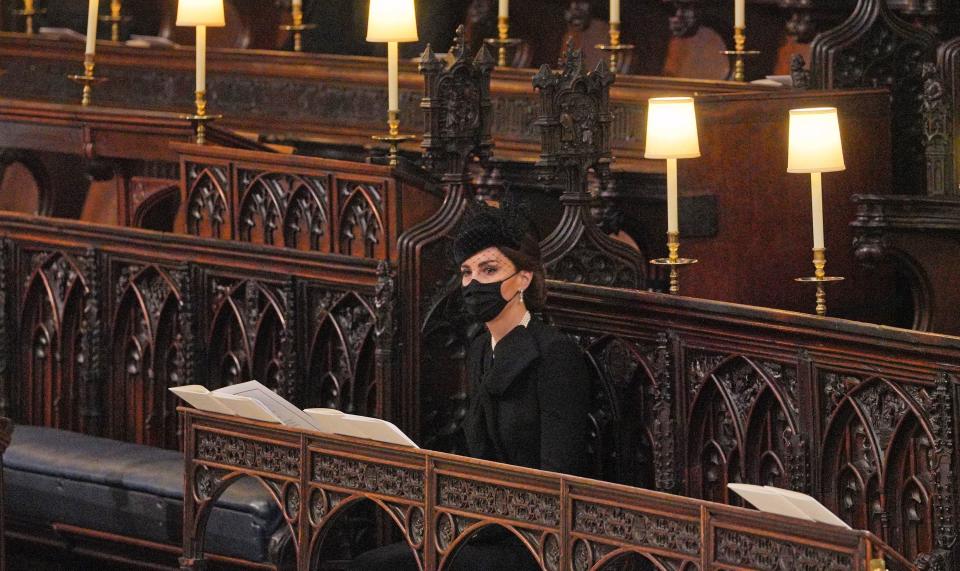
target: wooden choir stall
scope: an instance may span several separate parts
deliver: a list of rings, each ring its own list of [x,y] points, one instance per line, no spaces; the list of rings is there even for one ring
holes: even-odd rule
[[[672,76],[734,27],[713,8],[686,1],[670,4],[672,36],[625,27],[625,40],[646,48],[608,64],[606,9],[575,1],[562,22],[522,23],[528,8],[514,2],[519,34],[542,34],[514,51],[512,64],[549,63],[538,68],[498,65],[497,43],[485,44],[494,3],[462,2],[454,22],[430,17],[421,38],[453,38],[448,54],[423,45],[398,64],[400,132],[418,133],[393,155],[369,136],[386,133],[384,60],[351,47],[351,27],[345,24],[339,55],[309,53],[326,35],[311,26],[332,13],[304,1],[303,51],[294,50],[290,11],[301,4],[227,1],[227,27],[212,36],[207,102],[213,122],[194,113],[193,48],[98,42],[92,104],[80,105],[81,87],[65,77],[83,72],[83,44],[36,33],[0,32],[0,412],[4,421],[0,559],[10,568],[347,569],[352,558],[377,544],[405,542],[422,571],[445,569],[480,529],[503,528],[523,546],[533,565],[547,571],[796,569],[941,570],[960,568],[960,346],[954,252],[957,245],[957,42],[952,18],[932,29],[943,7],[859,0],[854,8],[748,5],[765,51],[746,70],[792,71],[791,87]],[[549,295],[542,317],[577,342],[590,367],[589,474],[574,476],[467,458],[462,425],[470,403],[466,349],[480,327],[466,315],[450,243],[471,202],[524,204],[540,237]],[[300,409],[322,407],[391,421],[421,447],[405,447],[181,407],[172,386],[230,387],[255,379]],[[793,281],[810,273],[810,177],[787,172],[789,110],[814,107],[837,108],[846,169],[823,177],[828,273],[846,278],[827,287],[828,316],[814,315],[814,287]],[[699,261],[680,270],[679,295],[670,295],[670,270],[650,260],[667,256],[668,174],[664,161],[645,158],[648,99],[688,95],[696,105],[701,157],[679,161],[679,253]],[[756,511],[727,487],[735,483],[773,486],[811,496],[852,529]],[[155,10],[132,0],[123,4],[122,36],[135,31],[190,44],[184,28],[174,29],[175,1]],[[0,0],[0,30],[20,30],[25,11]],[[73,25],[70,9],[39,3],[46,24]],[[790,23],[784,36],[758,30],[778,18]],[[809,58],[789,65],[790,48]],[[424,0],[417,13],[443,10]],[[640,18],[624,1],[625,21]]]

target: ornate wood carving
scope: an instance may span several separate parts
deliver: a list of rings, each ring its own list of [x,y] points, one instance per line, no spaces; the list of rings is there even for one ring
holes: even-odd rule
[[[490,78],[495,62],[486,47],[481,47],[474,59],[469,58],[464,26],[459,26],[451,49],[452,63],[444,64],[428,46],[421,56],[419,69],[424,78],[424,96],[420,105],[424,112],[425,131],[422,144],[424,166],[437,177],[463,177],[470,161],[475,157],[483,162],[490,158],[493,145],[491,130],[492,122],[490,94]]]
[[[851,16],[841,25],[819,35],[812,43],[811,79],[814,87],[824,89],[884,86],[891,90],[893,116],[892,126],[894,188],[896,192],[907,194],[923,194],[925,190],[924,140],[922,106],[923,87],[922,64],[933,60],[935,41],[932,35],[908,24],[893,14],[884,0],[859,0]]]
[[[926,62],[922,67],[923,95],[921,110],[923,118],[923,130],[925,146],[927,194],[931,196],[946,194],[957,194],[953,170],[954,166],[952,132],[952,125],[944,81],[936,65]]]
[[[92,307],[86,302],[89,291],[83,268],[75,258],[66,252],[28,251],[20,253],[26,265],[20,273],[20,280],[25,276],[19,320],[19,335],[24,349],[19,352],[19,370],[23,382],[16,387],[19,415],[25,422],[76,430],[82,427],[80,400],[81,391],[84,386],[81,368],[85,357],[81,329],[85,309]],[[100,400],[93,400],[89,405],[96,407]],[[47,387],[57,387],[53,392]]]
[[[597,536],[613,537],[630,544],[663,550],[694,557],[699,556],[701,547],[699,526],[693,521],[669,518],[664,516],[620,507],[579,501],[575,501],[573,507],[573,520],[572,531]]]
[[[582,51],[574,49],[572,41],[568,46],[560,73],[555,73],[544,65],[533,79],[534,87],[540,91],[540,107],[536,124],[541,134],[541,154],[537,165],[544,183],[562,185],[563,214],[559,225],[542,241],[541,248],[548,275],[564,281],[622,287],[642,287],[645,282],[645,265],[637,252],[609,238],[597,227],[589,213],[591,198],[587,191],[588,174],[594,171],[602,187],[610,177],[610,163],[611,159],[609,89],[615,79],[602,61],[592,73],[585,72]]]
[[[438,476],[437,481],[437,506],[481,514],[495,515],[502,518],[523,522],[553,526],[558,525],[560,520],[560,501],[558,497],[542,493],[479,481],[443,476]]]
[[[183,384],[183,343],[180,328],[180,299],[178,286],[170,273],[154,265],[126,264],[118,267],[113,298],[115,304],[110,331],[110,362],[109,402],[123,403],[123,407],[110,407],[109,414],[110,433],[116,438],[162,447],[178,447],[176,399],[166,388]]]
[[[285,311],[276,288],[257,280],[211,276],[208,294],[211,298],[209,324],[205,333],[209,359],[207,365],[208,383],[213,387],[219,387],[255,379],[274,389],[281,379],[280,345],[284,330],[287,326]]]
[[[201,431],[197,431],[195,435],[196,439],[196,459],[221,465],[254,470],[272,475],[299,477],[301,468],[300,448],[258,441],[233,435]]]
[[[230,207],[230,199],[227,193],[228,183],[227,173],[223,167],[203,166],[196,164],[188,164],[186,170],[186,179],[188,183],[184,190],[185,194],[181,203],[185,205],[187,218],[186,223],[187,232],[195,236],[218,238],[231,238],[231,229],[227,217]]]
[[[849,554],[831,551],[817,547],[794,544],[782,544],[756,534],[746,533],[730,529],[721,528],[717,530],[715,548],[718,562],[741,567],[759,569],[785,568],[803,570],[841,571],[854,568],[854,559]]]
[[[381,289],[380,308],[375,311],[373,302],[354,293],[324,288],[309,288],[307,292],[307,313],[306,376],[311,382],[305,386],[304,402],[311,406],[329,407],[362,414],[383,414],[381,393],[385,388],[378,383],[389,380],[382,377],[382,370],[376,368],[374,346],[378,340],[389,341],[389,337],[376,335],[377,315],[391,310],[392,299]]]
[[[312,459],[312,481],[329,484],[348,489],[415,500],[422,499],[425,487],[423,474],[413,470],[325,454],[315,454]]]

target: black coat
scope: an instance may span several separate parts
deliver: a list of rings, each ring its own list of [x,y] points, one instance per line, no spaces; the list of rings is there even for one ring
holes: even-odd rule
[[[517,465],[576,475],[586,475],[590,401],[590,377],[584,356],[574,341],[556,329],[534,318],[527,327],[518,326],[498,342],[491,356],[491,337],[488,330],[477,336],[471,345],[467,364],[470,384],[470,405],[464,425],[469,456]]]

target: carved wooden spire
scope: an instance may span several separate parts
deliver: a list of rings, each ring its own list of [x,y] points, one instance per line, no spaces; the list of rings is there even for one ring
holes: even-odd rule
[[[490,76],[496,62],[483,46],[474,58],[469,58],[467,44],[464,38],[464,27],[459,26],[451,51],[452,62],[447,66],[434,53],[428,45],[421,58],[419,68],[425,82],[425,94],[421,103],[425,116],[426,129],[421,146],[424,150],[424,164],[429,171],[448,180],[463,180],[469,161],[476,157],[485,162],[489,158],[493,145],[491,128]]]
[[[540,93],[540,110],[535,124],[541,132],[541,154],[538,163],[542,182],[563,187],[561,198],[564,210],[560,223],[541,245],[544,261],[549,277],[565,281],[623,287],[642,287],[645,281],[645,264],[639,252],[611,239],[599,229],[589,214],[590,196],[587,190],[588,178],[593,171],[604,186],[609,178],[611,161],[610,128],[613,117],[609,110],[609,90],[614,78],[602,61],[593,72],[586,72],[581,51],[574,48],[570,41],[561,65],[562,71],[554,72],[544,65],[534,78],[533,83]]]

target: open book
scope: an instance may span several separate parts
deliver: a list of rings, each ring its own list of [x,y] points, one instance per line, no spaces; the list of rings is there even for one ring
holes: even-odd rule
[[[759,510],[766,513],[772,513],[825,524],[851,529],[849,525],[811,496],[799,492],[768,486],[762,486],[747,484],[732,483],[727,486]]]
[[[302,410],[257,381],[250,381],[210,391],[201,385],[191,385],[179,387],[171,387],[170,391],[199,410],[238,416],[331,434],[339,434],[417,448],[416,444],[392,423],[380,419],[349,414],[333,409],[322,408]]]

